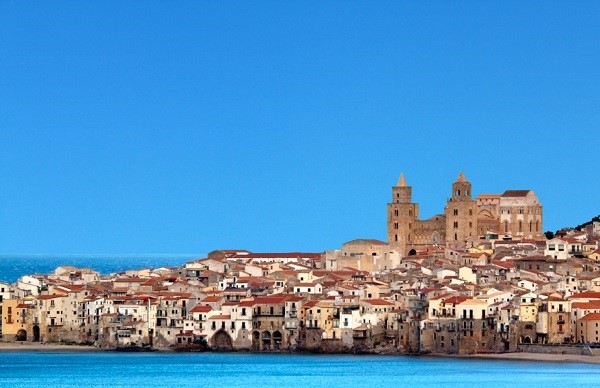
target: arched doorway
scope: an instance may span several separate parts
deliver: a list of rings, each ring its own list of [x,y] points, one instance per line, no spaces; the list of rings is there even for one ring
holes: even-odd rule
[[[532,342],[531,338],[528,336],[523,336],[521,342],[524,344],[531,344]]]
[[[281,349],[282,339],[282,333],[279,331],[275,331],[273,334],[273,339],[274,349],[278,350]]]
[[[25,330],[21,329],[17,332],[16,337],[16,341],[27,341],[27,333]]]
[[[408,256],[416,255],[416,251],[414,248],[410,250],[409,249]]]
[[[271,349],[271,333],[268,331],[264,331],[262,334],[262,339],[263,349]]]
[[[214,335],[212,339],[212,347],[216,350],[233,350],[233,342],[231,336],[223,330],[218,330]]]
[[[40,340],[40,329],[38,325],[34,325],[36,326],[33,326],[33,341],[35,342],[39,342]]]

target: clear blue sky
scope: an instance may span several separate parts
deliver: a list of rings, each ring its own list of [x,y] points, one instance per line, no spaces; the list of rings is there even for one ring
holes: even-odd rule
[[[386,203],[402,170],[425,217],[442,212],[453,181],[462,170],[473,185],[474,194],[502,192],[507,189],[534,189],[544,206],[544,230],[579,224],[600,213],[598,176],[600,136],[600,2],[485,2],[355,2],[351,1],[263,2],[150,2],[93,1],[33,2],[5,1],[0,3],[0,253],[204,253],[219,248],[243,248],[256,251],[318,251],[333,249],[354,238],[386,238]]]

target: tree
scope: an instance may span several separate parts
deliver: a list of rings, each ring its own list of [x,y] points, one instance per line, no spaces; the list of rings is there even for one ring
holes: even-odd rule
[[[552,231],[547,231],[544,233],[547,239],[553,239],[555,235]]]

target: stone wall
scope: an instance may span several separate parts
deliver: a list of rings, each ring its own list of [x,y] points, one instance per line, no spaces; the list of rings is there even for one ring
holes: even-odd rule
[[[587,346],[563,345],[522,344],[518,345],[518,351],[530,353],[555,354],[583,355],[600,355],[600,349],[596,348],[592,349]]]

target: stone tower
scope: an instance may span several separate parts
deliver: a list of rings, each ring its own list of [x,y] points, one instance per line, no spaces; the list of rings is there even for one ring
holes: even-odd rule
[[[411,230],[413,225],[419,218],[419,208],[418,204],[412,202],[412,187],[407,185],[402,173],[399,179],[397,185],[392,188],[392,200],[388,205],[388,220],[387,224],[388,234],[388,242],[391,248],[396,250],[404,256],[406,253],[406,249],[411,243]]]
[[[472,199],[471,183],[466,178],[461,171],[456,181],[452,185],[452,196],[448,201],[445,209],[446,223],[446,246],[453,248],[465,247],[467,238],[477,236],[476,213],[476,201]]]

